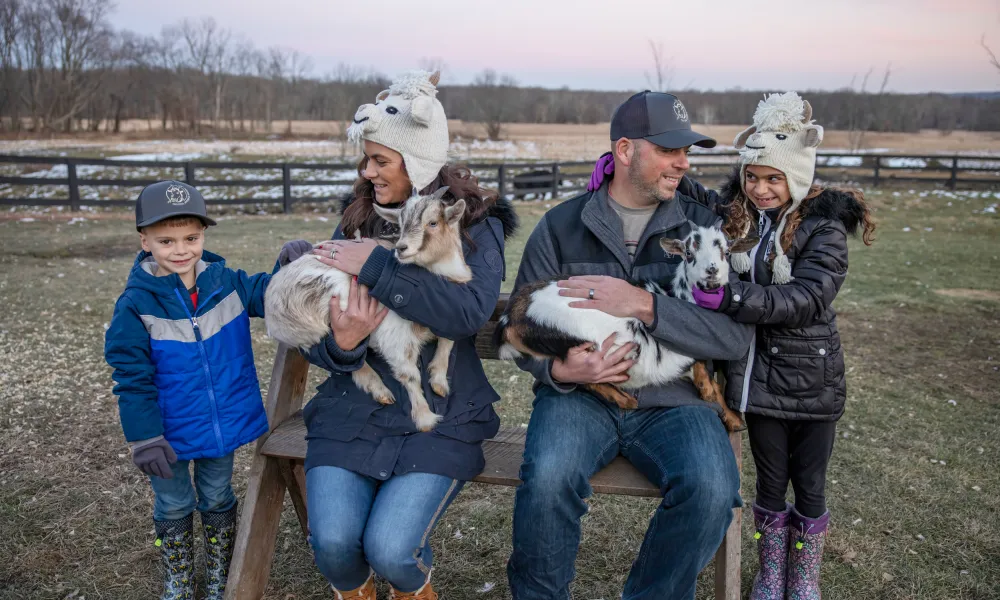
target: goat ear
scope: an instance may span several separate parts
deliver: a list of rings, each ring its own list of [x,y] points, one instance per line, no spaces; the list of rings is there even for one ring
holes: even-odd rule
[[[757,245],[760,240],[760,238],[756,236],[751,236],[733,242],[729,247],[729,251],[732,253],[743,253],[748,251]]]
[[[755,125],[746,129],[739,134],[735,139],[733,144],[736,149],[742,149],[745,145],[750,136],[757,132],[757,128]]]
[[[433,116],[433,100],[427,96],[420,96],[412,100],[411,105],[411,114],[414,121],[423,126],[429,126]]]
[[[822,142],[824,134],[823,126],[813,124],[805,127],[805,138],[804,143],[806,147],[818,147]]]
[[[447,207],[444,212],[445,221],[450,225],[458,223],[463,216],[466,208],[465,200],[459,199],[452,205]]]
[[[429,198],[435,200],[441,200],[446,192],[449,190],[449,186],[443,186],[431,194]]]
[[[665,238],[661,238],[659,243],[662,249],[669,255],[676,255],[683,256],[686,252],[683,240]]]
[[[373,202],[372,207],[378,215],[387,221],[394,224],[399,224],[400,222],[401,208],[392,209],[383,207],[378,204]]]

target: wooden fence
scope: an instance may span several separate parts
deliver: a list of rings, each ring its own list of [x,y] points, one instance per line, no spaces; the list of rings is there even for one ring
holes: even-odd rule
[[[212,204],[281,204],[284,212],[290,212],[295,203],[326,202],[339,197],[348,190],[355,176],[356,165],[340,163],[297,163],[136,160],[0,155],[0,205],[49,206],[69,206],[73,211],[83,206],[127,206],[133,204],[135,195],[101,194],[101,188],[138,188],[163,179],[177,179],[201,188],[238,188],[234,197],[219,198],[217,194],[206,192],[206,200]],[[817,176],[824,181],[849,181],[877,186],[893,182],[915,182],[944,185],[951,189],[971,185],[990,185],[1000,188],[1000,156],[962,156],[875,154],[821,154],[818,159]],[[468,165],[485,186],[498,188],[502,194],[518,198],[541,198],[572,194],[586,189],[593,161],[568,162],[474,163]],[[738,154],[730,153],[694,153],[690,155],[691,175],[713,185],[730,173]],[[338,192],[296,196],[295,191],[304,186],[335,186]],[[240,189],[263,187],[271,187],[267,195],[240,198]],[[144,170],[147,175],[129,178],[125,174],[130,170]],[[104,171],[116,172],[118,177],[93,177]],[[335,179],[322,177],[329,172],[338,172],[345,176]],[[256,177],[259,171],[271,172],[268,178]],[[80,189],[93,190],[82,198]],[[244,178],[234,180],[233,173],[241,174]],[[48,166],[47,170],[37,171],[38,166]],[[66,195],[53,196],[63,190]]]

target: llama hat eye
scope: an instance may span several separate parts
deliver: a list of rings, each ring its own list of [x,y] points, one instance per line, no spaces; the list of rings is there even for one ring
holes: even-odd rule
[[[783,140],[787,139],[787,135],[786,134],[779,133],[775,135],[778,140]]]
[[[387,113],[393,115],[397,114],[399,112],[397,108],[392,106],[387,106],[386,111]]]

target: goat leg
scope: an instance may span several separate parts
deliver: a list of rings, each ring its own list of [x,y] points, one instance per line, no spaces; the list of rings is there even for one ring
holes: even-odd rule
[[[606,400],[618,406],[623,409],[636,409],[638,405],[637,399],[632,395],[609,383],[597,383],[595,384],[587,384],[582,387],[592,394],[598,397]]]
[[[450,386],[447,377],[450,355],[451,351],[454,346],[454,341],[442,338],[438,338],[436,351],[433,358],[428,366],[431,387],[436,395],[443,397],[447,397],[450,392]]]
[[[352,373],[352,379],[357,387],[373,396],[376,402],[383,405],[393,404],[395,400],[394,396],[371,366],[366,361],[360,368]]]
[[[693,364],[691,370],[692,379],[699,392],[700,397],[707,402],[718,404],[722,410],[721,418],[727,430],[731,432],[741,430],[745,427],[738,413],[729,408],[725,401],[720,385],[708,372],[706,365],[702,360]]]
[[[420,348],[412,347],[406,354],[406,360],[401,362],[392,361],[390,364],[394,375],[407,392],[411,405],[411,417],[418,429],[425,432],[433,429],[442,417],[431,411],[422,389],[421,374],[417,364],[417,353]]]

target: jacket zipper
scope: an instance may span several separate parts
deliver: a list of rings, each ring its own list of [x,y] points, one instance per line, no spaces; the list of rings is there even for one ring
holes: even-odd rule
[[[178,289],[174,289],[192,325],[198,345],[206,380],[212,414],[213,428],[215,434],[218,451],[222,454],[224,447],[219,420],[217,403],[214,391],[213,381],[202,336],[201,331],[197,318],[197,308],[194,315],[189,311],[183,297]],[[212,297],[217,294],[220,290],[216,290],[203,301],[199,302],[199,307],[205,306]]]
[[[742,394],[740,406],[740,412],[745,413],[748,405],[749,385],[753,367],[756,356],[757,327],[755,326],[751,341],[748,358],[743,380]],[[761,211],[758,223],[758,233],[766,232],[760,235],[760,240],[751,252],[749,257],[751,262],[750,277],[752,283],[756,283],[755,277],[756,257],[761,246],[767,244],[768,235],[766,235],[771,223],[765,212]]]

